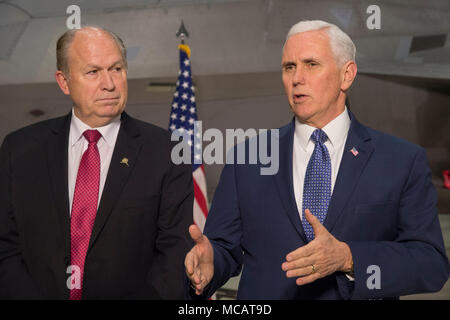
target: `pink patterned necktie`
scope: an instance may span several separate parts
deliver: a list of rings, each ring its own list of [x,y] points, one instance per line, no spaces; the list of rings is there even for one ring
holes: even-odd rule
[[[98,201],[100,174],[100,155],[96,144],[102,135],[96,130],[86,130],[83,135],[89,143],[87,149],[83,154],[79,166],[74,193],[71,217],[71,260],[72,272],[70,296],[70,300],[81,300],[85,259],[96,214]],[[80,279],[75,279],[78,273]]]

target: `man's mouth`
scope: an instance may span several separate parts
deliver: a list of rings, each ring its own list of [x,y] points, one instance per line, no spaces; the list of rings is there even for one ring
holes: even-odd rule
[[[106,102],[111,101],[115,101],[119,99],[119,97],[110,97],[106,98],[102,98],[97,100],[98,101],[104,101]]]
[[[109,98],[105,98],[97,99],[97,102],[103,105],[107,105],[111,104],[116,105],[119,103],[119,97],[113,97]]]
[[[303,102],[309,97],[308,95],[300,94],[294,94],[293,97],[293,102],[295,103],[299,103]]]

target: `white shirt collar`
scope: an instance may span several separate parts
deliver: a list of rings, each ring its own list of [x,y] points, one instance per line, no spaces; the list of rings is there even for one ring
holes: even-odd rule
[[[349,131],[351,121],[347,111],[346,105],[344,110],[341,114],[331,121],[325,126],[321,129],[326,133],[331,144],[335,148],[336,148],[343,143],[347,135],[348,129]],[[316,128],[302,123],[295,117],[295,134],[301,148],[306,151],[311,136],[313,132]]]
[[[119,115],[113,119],[110,123],[102,127],[92,128],[86,124],[75,115],[73,107],[72,109],[72,113],[70,129],[71,134],[71,138],[70,145],[72,146],[78,142],[82,138],[82,134],[87,130],[97,129],[103,136],[99,139],[104,139],[106,143],[110,146],[114,146],[116,135],[117,137],[117,132],[120,126],[121,120],[121,115]]]

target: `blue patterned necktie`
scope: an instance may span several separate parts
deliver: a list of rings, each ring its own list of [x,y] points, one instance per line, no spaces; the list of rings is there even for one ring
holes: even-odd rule
[[[320,129],[316,129],[311,136],[311,140],[315,143],[315,147],[308,164],[304,181],[302,208],[302,223],[308,242],[314,239],[314,232],[312,227],[305,217],[304,213],[306,209],[309,209],[311,213],[317,217],[322,224],[326,216],[331,195],[331,162],[329,153],[324,143],[328,138],[325,132]]]

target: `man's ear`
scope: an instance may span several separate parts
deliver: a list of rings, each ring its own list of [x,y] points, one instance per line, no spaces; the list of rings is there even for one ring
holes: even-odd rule
[[[69,95],[70,93],[70,91],[68,85],[68,81],[66,75],[61,71],[59,70],[55,72],[55,78],[61,90],[64,94]]]
[[[341,90],[346,91],[349,89],[353,82],[356,76],[357,72],[357,66],[355,62],[356,61],[351,60],[344,64],[344,65],[341,70],[343,71],[342,77],[343,77],[341,85]]]

